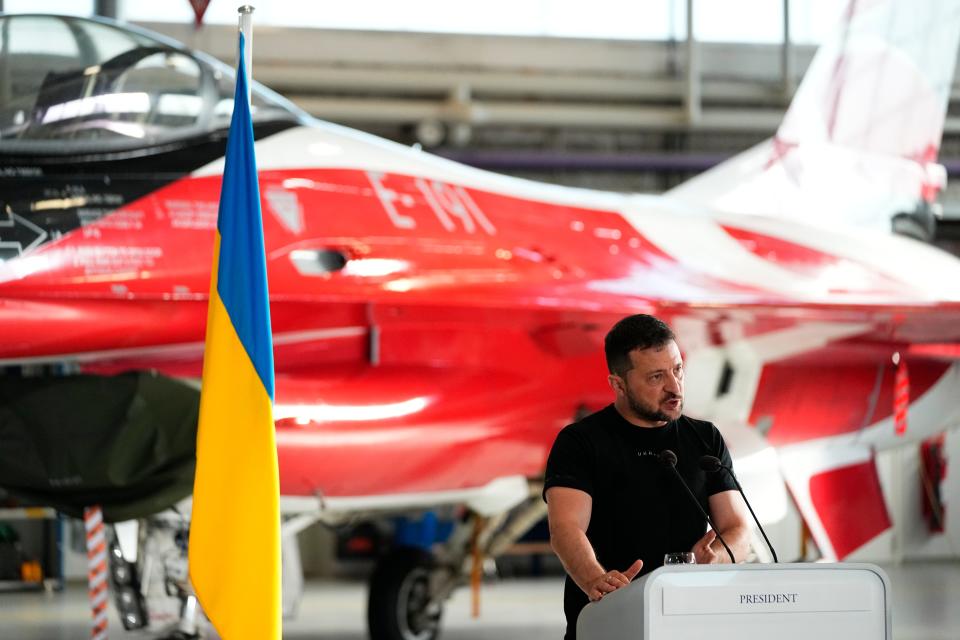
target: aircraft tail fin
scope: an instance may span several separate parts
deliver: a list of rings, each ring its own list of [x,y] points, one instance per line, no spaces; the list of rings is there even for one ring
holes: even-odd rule
[[[960,37],[960,0],[916,3],[908,0],[850,0],[838,30],[818,50],[775,136],[669,192],[669,196],[723,211],[778,216],[824,224],[847,224],[889,231],[895,214],[929,208],[945,181],[945,172],[937,159]]]

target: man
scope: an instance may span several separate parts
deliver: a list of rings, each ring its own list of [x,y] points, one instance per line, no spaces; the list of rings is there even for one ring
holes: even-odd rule
[[[575,640],[577,618],[583,607],[661,565],[665,553],[692,550],[698,563],[730,562],[729,556],[690,499],[672,471],[660,462],[659,453],[668,448],[677,455],[677,470],[712,519],[738,562],[747,557],[749,532],[744,504],[727,473],[704,473],[697,462],[702,455],[715,455],[728,465],[732,463],[722,437],[713,424],[683,416],[683,362],[673,332],[665,323],[649,315],[632,315],[618,322],[605,337],[605,353],[609,372],[608,381],[616,396],[613,404],[563,429],[558,435],[547,462],[544,495],[547,502],[551,544],[567,572],[564,600],[567,627],[566,640]]]

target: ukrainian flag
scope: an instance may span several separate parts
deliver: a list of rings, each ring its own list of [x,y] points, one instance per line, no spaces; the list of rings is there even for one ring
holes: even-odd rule
[[[274,372],[265,254],[252,126],[244,60],[244,38],[241,34],[234,108],[227,145],[216,236],[207,325],[197,445],[197,460],[189,545],[189,574],[201,606],[223,639],[279,640],[281,636],[281,572],[278,468],[273,418]]]

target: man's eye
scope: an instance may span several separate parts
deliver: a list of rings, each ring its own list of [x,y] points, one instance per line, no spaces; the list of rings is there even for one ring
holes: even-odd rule
[[[650,377],[650,380],[654,382],[658,381],[662,378],[662,374],[657,373],[659,374],[655,374]]]

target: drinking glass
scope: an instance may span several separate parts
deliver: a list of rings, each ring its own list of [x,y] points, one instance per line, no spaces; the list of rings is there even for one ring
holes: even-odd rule
[[[664,565],[683,564],[696,564],[695,556],[693,552],[674,552],[665,554],[664,559]]]

